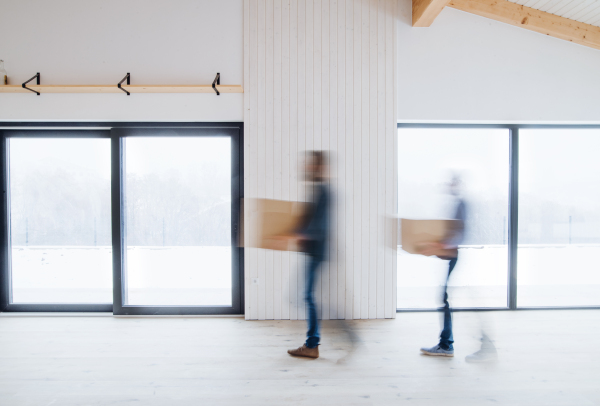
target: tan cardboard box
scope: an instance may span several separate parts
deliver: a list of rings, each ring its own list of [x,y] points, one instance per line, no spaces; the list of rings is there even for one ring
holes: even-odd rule
[[[422,250],[430,243],[440,243],[461,224],[456,220],[422,220],[400,219],[401,227],[401,241],[402,249],[407,252],[413,254],[422,254]],[[456,257],[456,249],[440,249],[427,256],[433,255],[443,257]]]
[[[247,214],[244,222],[243,220],[245,243],[241,241],[241,245],[250,248],[257,248],[270,249],[284,251],[301,251],[301,248],[295,239],[282,239],[277,237],[291,235],[298,229],[304,217],[307,206],[307,203],[267,199],[244,199],[242,212]]]

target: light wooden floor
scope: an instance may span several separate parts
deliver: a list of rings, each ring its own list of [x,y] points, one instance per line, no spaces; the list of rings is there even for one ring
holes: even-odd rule
[[[297,359],[287,356],[286,349],[302,344],[305,327],[304,322],[276,321],[252,322],[237,318],[137,318],[93,317],[30,317],[0,314],[0,406],[123,405],[326,405],[600,405],[600,310],[579,311],[534,311],[455,314],[456,357],[452,359],[431,358],[419,355],[419,347],[434,345],[439,331],[439,315],[435,313],[401,313],[396,320],[357,321],[349,323],[362,341],[348,357],[348,350],[352,348],[341,322],[324,322],[321,356],[318,360]],[[467,364],[463,358],[478,347],[479,315],[491,327],[499,355],[498,362],[489,364]]]

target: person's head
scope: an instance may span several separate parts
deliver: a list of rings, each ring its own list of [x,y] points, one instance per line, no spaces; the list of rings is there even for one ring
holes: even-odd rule
[[[451,180],[448,184],[449,189],[448,189],[450,194],[454,196],[458,196],[461,194],[462,182],[462,181],[459,175],[455,174],[454,174],[451,179]]]
[[[308,151],[306,155],[305,175],[307,180],[312,181],[318,182],[324,180],[327,174],[327,157],[325,151]]]

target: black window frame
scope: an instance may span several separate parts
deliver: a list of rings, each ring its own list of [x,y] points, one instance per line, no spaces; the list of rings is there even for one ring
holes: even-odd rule
[[[188,122],[184,123],[170,122],[0,122],[0,141],[1,176],[4,194],[3,198],[2,233],[0,240],[2,246],[0,262],[0,312],[111,312],[115,315],[203,315],[244,314],[244,250],[239,244],[241,201],[244,195],[243,156],[243,122]],[[231,236],[232,258],[232,306],[140,306],[124,305],[123,300],[124,285],[122,276],[125,262],[124,226],[125,214],[124,209],[123,176],[124,172],[123,147],[125,137],[148,136],[165,136],[170,132],[177,136],[229,136],[232,142],[232,219]],[[111,140],[111,215],[113,258],[113,304],[15,303],[11,303],[10,192],[9,177],[9,139],[17,137],[42,138],[106,138]]]
[[[594,306],[519,306],[517,302],[517,271],[518,237],[519,173],[519,130],[524,129],[600,129],[600,125],[554,124],[545,125],[541,124],[448,124],[440,123],[432,124],[411,122],[413,123],[397,123],[397,130],[404,128],[426,128],[449,129],[505,129],[509,131],[509,203],[508,240],[507,307],[481,307],[453,308],[453,311],[480,311],[513,310],[557,310],[570,309],[575,310],[600,309],[600,305]],[[437,311],[442,308],[397,308],[396,312],[424,312]]]

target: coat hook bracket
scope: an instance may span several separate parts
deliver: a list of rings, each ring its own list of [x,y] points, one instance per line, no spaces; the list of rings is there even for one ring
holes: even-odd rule
[[[126,81],[126,85],[130,85],[130,73],[128,72],[124,78],[118,83],[118,88],[125,92],[129,97],[130,93],[130,92],[123,88],[122,89],[122,84],[125,80]]]
[[[29,88],[26,85],[34,79],[38,78],[37,79],[35,84],[40,85],[40,74],[38,71],[38,73],[28,80],[22,84],[22,88],[26,89],[37,94],[39,97],[40,93],[40,92],[37,91]]]
[[[220,92],[217,90],[216,85],[220,85],[220,73],[217,73],[215,78],[212,84],[212,87],[215,91],[217,95],[220,95]]]

